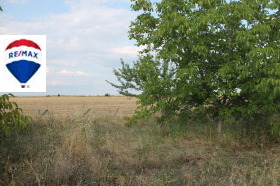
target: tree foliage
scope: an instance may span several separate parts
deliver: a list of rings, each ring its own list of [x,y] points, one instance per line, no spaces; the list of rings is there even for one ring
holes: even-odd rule
[[[9,100],[9,97],[13,97],[13,95],[11,94],[2,94],[4,95],[0,96],[0,137],[2,137],[6,135],[8,133],[14,130],[18,130],[16,129],[22,130],[28,128],[28,123],[32,118],[29,116],[23,115],[22,110],[16,103]]]
[[[139,97],[139,107],[134,116],[151,115],[161,112],[160,120],[173,116],[187,117],[210,118],[223,121],[245,119],[249,121],[259,118],[267,118],[272,115],[279,112],[280,106],[280,26],[279,21],[280,13],[279,8],[280,0],[242,0],[236,1],[214,0],[163,0],[157,3],[152,3],[148,0],[132,0],[132,9],[139,12],[138,16],[131,24],[129,34],[130,39],[136,40],[138,46],[142,46],[146,48],[140,52],[138,60],[131,65],[121,62],[123,67],[113,70],[120,84],[110,83],[124,95]],[[139,95],[133,94],[131,90],[138,91]]]

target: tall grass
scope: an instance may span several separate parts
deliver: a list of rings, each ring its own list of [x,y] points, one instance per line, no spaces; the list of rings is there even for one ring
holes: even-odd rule
[[[0,142],[0,185],[197,185],[280,185],[280,150],[277,144],[268,147],[264,146],[249,148],[250,144],[244,144],[229,135],[216,135],[213,127],[204,128],[194,125],[166,124],[161,126],[151,123],[138,126],[126,127],[122,118],[118,118],[115,114],[101,115],[97,116],[91,113],[77,115],[66,118],[56,118],[49,112],[43,116],[39,116],[35,119],[30,131],[12,133]]]

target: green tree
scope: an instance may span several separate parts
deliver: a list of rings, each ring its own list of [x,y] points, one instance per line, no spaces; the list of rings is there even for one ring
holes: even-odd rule
[[[242,120],[246,119],[248,127],[255,124],[257,118],[267,119],[271,115],[279,112],[280,104],[280,54],[279,19],[280,15],[279,8],[280,0],[244,0],[236,1],[214,0],[163,0],[157,3],[152,3],[148,0],[133,0],[132,9],[139,12],[138,16],[131,24],[129,34],[130,39],[136,40],[138,46],[145,46],[145,49],[140,52],[138,60],[131,65],[122,62],[122,67],[113,71],[120,84],[110,83],[117,88],[121,94],[138,97],[139,106],[134,118],[148,116],[161,112],[161,119],[165,119],[173,116],[199,118],[211,118],[219,122],[218,130],[221,130],[222,123],[229,120]],[[131,90],[138,91],[139,95],[133,94]]]

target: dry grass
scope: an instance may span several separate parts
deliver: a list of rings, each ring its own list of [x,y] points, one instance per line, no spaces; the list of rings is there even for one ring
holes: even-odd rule
[[[161,126],[151,123],[138,126],[126,127],[120,117],[112,111],[106,114],[90,112],[84,117],[82,112],[76,112],[70,117],[61,119],[50,112],[41,117],[37,116],[29,132],[16,132],[0,143],[1,150],[0,155],[0,185],[280,185],[280,150],[279,145],[259,148],[249,148],[235,141],[230,136],[215,136],[211,128],[205,129],[182,126],[174,123]]]
[[[24,113],[30,115],[34,117],[48,109],[48,111],[52,113],[55,117],[59,118],[69,116],[73,116],[73,113],[80,113],[85,111],[89,109],[96,114],[100,115],[101,114],[115,113],[119,116],[123,116],[132,115],[136,107],[136,98],[130,98],[122,96],[111,96],[107,97],[103,96],[88,96],[82,97],[76,96],[78,97],[64,96],[59,97],[55,96],[50,97],[19,97],[11,98],[11,100],[16,102],[24,111]]]

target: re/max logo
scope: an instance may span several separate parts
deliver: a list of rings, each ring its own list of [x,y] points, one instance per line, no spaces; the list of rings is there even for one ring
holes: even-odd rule
[[[38,53],[30,51],[24,50],[26,51],[18,51],[10,52],[9,55],[9,59],[12,58],[23,56],[24,58],[24,56],[26,57],[30,57],[38,59]]]

